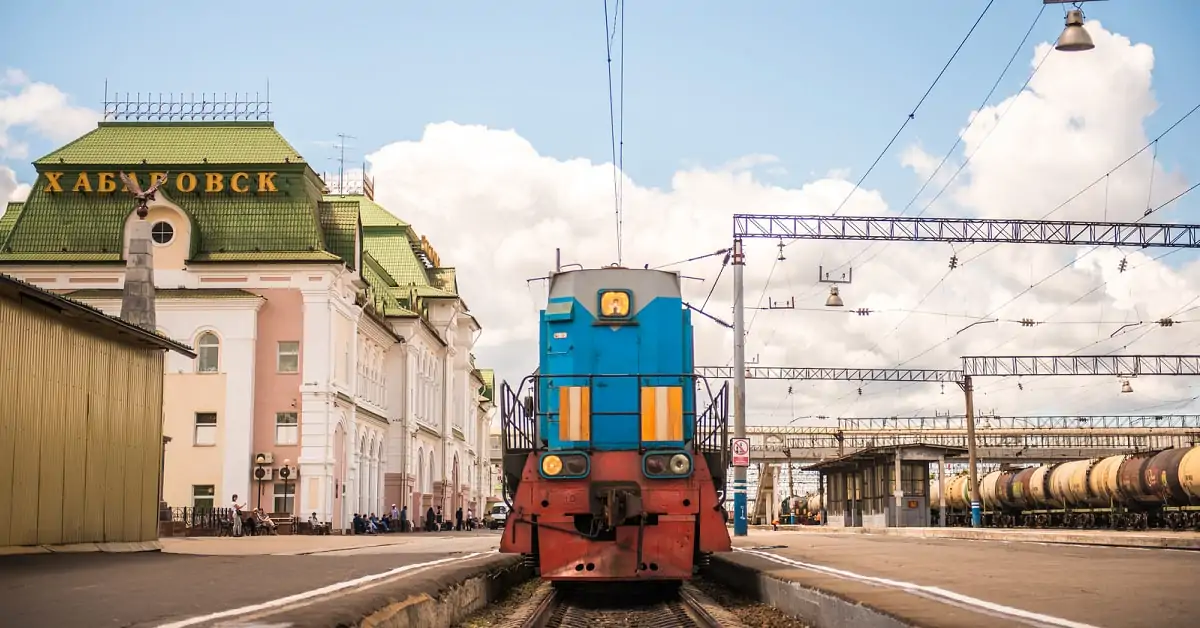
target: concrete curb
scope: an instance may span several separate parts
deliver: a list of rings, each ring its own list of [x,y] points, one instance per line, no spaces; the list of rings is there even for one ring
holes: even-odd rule
[[[0,556],[63,553],[85,553],[92,552],[115,553],[146,552],[161,551],[163,545],[158,541],[137,542],[85,543],[56,545],[14,546],[0,547]]]
[[[777,531],[832,534],[856,534],[910,538],[1065,544],[1094,546],[1157,549],[1200,550],[1200,536],[1183,532],[1171,532],[1157,533],[1023,529],[922,528],[840,528],[815,526],[779,525]],[[772,531],[770,525],[750,526],[754,530]]]
[[[505,592],[533,576],[533,572],[523,566],[521,557],[507,554],[495,554],[470,561],[420,572],[359,591],[343,594],[319,604],[257,618],[263,624],[293,628],[325,628],[330,626],[370,628],[439,628],[452,625],[500,598]]]
[[[796,582],[775,577],[743,563],[736,554],[712,555],[710,564],[705,570],[705,575],[713,580],[750,598],[771,606],[787,614],[800,619],[816,628],[906,628],[914,625],[863,603]]]

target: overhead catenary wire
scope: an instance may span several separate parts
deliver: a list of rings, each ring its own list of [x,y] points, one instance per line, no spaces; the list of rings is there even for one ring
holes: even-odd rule
[[[1148,149],[1154,146],[1198,110],[1200,110],[1200,102],[1189,110],[1156,137],[1103,174],[1043,215],[1041,219],[1049,217],[1092,188]],[[1085,253],[1061,266],[1020,292],[987,315],[989,317],[1071,266],[1102,247],[1098,245],[1090,248]],[[1146,210],[1142,216],[1133,221],[1134,225],[1200,186],[1199,182],[1163,203]],[[899,364],[897,368],[925,355],[956,337],[957,333],[943,339],[923,351]],[[960,262],[960,267],[974,261],[998,247],[1000,243],[995,244],[969,259]],[[1155,258],[1151,261],[1163,258],[1180,250],[1174,249]],[[945,274],[937,284],[945,280]],[[1096,287],[1084,295],[1096,291]]]
[[[994,3],[994,0],[989,0],[981,12],[936,76],[883,149],[849,192],[830,215],[835,216],[839,213],[894,144],[909,123],[916,118],[916,114],[943,77],[950,66]],[[773,263],[756,304],[760,305],[769,288],[778,260],[777,258]],[[748,336],[757,315],[756,311],[746,326],[745,331]],[[792,241],[784,245],[785,249],[796,241]],[[732,362],[732,356],[727,363]]]
[[[989,0],[984,8],[937,75],[892,137],[852,189],[830,215],[834,216],[838,214],[889,150],[909,123],[913,121],[921,107],[943,76],[993,4],[995,0]]]
[[[616,231],[617,264],[621,264],[623,260],[623,181],[624,177],[623,162],[623,116],[624,100],[623,96],[624,62],[624,9],[622,0],[615,0],[612,26],[609,22],[608,0],[604,0],[604,16],[606,40],[606,53],[608,84],[608,99],[610,123],[610,140],[613,163],[613,185]],[[620,35],[619,54],[619,97],[614,97],[613,72],[613,43],[618,31]]]
[[[1020,96],[1040,70],[1054,48],[1050,46],[1039,61],[993,124],[973,151],[947,180],[916,216],[924,215],[949,187],[1000,125]],[[975,111],[981,112],[994,94],[1023,48],[1044,13],[1046,5],[1043,4],[991,87]],[[967,133],[980,118],[978,114],[972,117],[965,130],[957,134],[955,141],[945,154],[938,165],[930,174],[898,215],[905,215],[946,164]],[[872,243],[832,270],[837,270],[849,264],[872,249],[876,244]],[[877,257],[891,243],[883,243],[879,251],[863,262],[860,267],[864,266]]]

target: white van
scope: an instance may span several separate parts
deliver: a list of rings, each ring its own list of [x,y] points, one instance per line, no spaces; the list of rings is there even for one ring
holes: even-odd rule
[[[492,506],[487,524],[489,529],[497,529],[502,528],[505,526],[508,510],[506,505],[502,504],[496,504]]]

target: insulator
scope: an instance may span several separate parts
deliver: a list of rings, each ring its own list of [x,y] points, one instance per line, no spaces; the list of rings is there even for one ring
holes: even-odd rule
[[[1156,322],[1161,326],[1166,327],[1173,326],[1174,322],[1172,318],[1163,318]]]
[[[1023,383],[1018,382],[1018,388],[1019,390],[1023,390]]]
[[[1118,268],[1119,272],[1124,273],[1127,268],[1127,263],[1128,263],[1126,258],[1122,258],[1118,264]]]
[[[787,394],[790,395],[794,394],[793,393],[793,386],[788,385]]]
[[[858,395],[862,396],[862,389],[860,386],[857,390]]]
[[[1020,324],[1024,327],[1031,327],[1036,325],[1035,320],[1028,318],[1022,318]]]
[[[859,308],[854,312],[860,316],[868,316],[872,311],[868,308]]]
[[[958,259],[957,255],[951,255],[949,262],[949,269],[953,269],[957,268],[958,264]]]

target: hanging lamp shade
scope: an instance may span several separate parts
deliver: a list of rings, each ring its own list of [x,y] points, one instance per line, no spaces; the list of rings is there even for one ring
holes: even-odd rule
[[[1121,388],[1121,393],[1132,393],[1133,390],[1129,381],[1127,380],[1123,380]]]
[[[1077,8],[1068,11],[1066,18],[1066,25],[1058,40],[1055,48],[1060,51],[1087,51],[1095,47],[1091,37],[1083,26],[1084,22],[1083,12]]]
[[[841,307],[844,305],[843,301],[839,295],[839,292],[837,286],[832,286],[830,290],[830,294],[826,302],[826,307]]]

